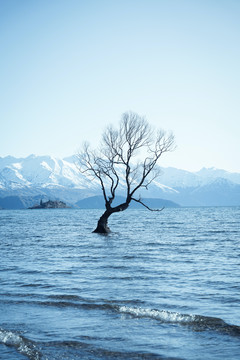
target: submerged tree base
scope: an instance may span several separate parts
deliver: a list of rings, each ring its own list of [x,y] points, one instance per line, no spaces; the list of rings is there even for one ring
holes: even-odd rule
[[[108,226],[108,219],[111,214],[112,214],[112,210],[107,209],[104,213],[100,218],[98,221],[97,227],[96,228],[93,232],[93,233],[106,234],[110,233],[110,228]]]
[[[110,233],[111,231],[109,227],[107,225],[107,227],[100,225],[96,226],[98,227],[93,231],[93,233],[106,234]]]

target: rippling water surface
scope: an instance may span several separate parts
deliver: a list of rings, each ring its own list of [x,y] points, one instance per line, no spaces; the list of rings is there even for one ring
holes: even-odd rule
[[[44,210],[0,211],[0,359],[9,360],[28,359],[41,360],[114,359],[240,359],[240,208],[182,208],[178,209],[166,209],[158,214],[142,210],[130,210],[111,216],[110,225],[113,232],[106,237],[92,233],[101,210]]]

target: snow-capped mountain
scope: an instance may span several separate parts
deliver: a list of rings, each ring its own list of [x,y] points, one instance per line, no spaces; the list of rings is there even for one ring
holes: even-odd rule
[[[91,182],[85,177],[80,174],[74,162],[74,157],[66,159],[59,159],[49,156],[39,156],[31,155],[26,158],[16,158],[9,156],[4,158],[0,158],[0,197],[2,198],[6,196],[33,196],[33,197],[41,195],[43,199],[51,198],[56,199],[61,199],[70,203],[74,203],[79,200],[87,196],[95,195],[98,187],[97,182]]]
[[[76,164],[77,158],[73,156],[68,158],[60,159],[49,156],[39,156],[31,155],[25,158],[16,158],[9,156],[0,159],[0,198],[13,195],[18,196],[36,196],[56,198],[63,200],[69,203],[75,203],[84,198],[100,194],[101,190],[97,181],[90,181],[82,174],[79,171]],[[176,202],[183,206],[240,205],[240,173],[231,173],[226,171],[213,168],[209,169],[204,168],[197,172],[191,172],[174,168],[162,168],[162,175],[155,181],[149,187],[148,191],[142,189],[142,197],[160,198]]]
[[[206,185],[219,178],[225,179],[237,184],[240,184],[240,173],[232,173],[224,170],[213,168],[203,168],[197,172],[191,172],[170,167],[162,169],[162,175],[159,180],[164,184],[173,187],[181,188],[188,187],[193,187]]]
[[[70,162],[63,159],[57,159],[50,156],[39,156],[31,155],[26,158],[14,158],[12,157],[0,158],[0,188],[9,188],[13,189],[25,186],[31,187],[35,186],[47,187],[51,186],[68,187],[73,188],[75,187],[81,189],[86,187],[86,182],[79,176],[79,172],[74,162]]]

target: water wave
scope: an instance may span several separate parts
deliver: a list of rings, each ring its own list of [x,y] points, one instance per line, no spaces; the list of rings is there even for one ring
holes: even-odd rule
[[[77,295],[63,294],[56,295],[50,295],[40,300],[29,297],[28,299],[19,298],[13,299],[12,298],[7,300],[8,303],[26,303],[39,306],[66,308],[74,308],[83,309],[87,311],[95,310],[113,312],[123,314],[128,314],[128,315],[140,318],[151,318],[167,324],[176,324],[189,327],[195,331],[215,331],[232,336],[236,336],[240,337],[240,326],[228,324],[223,320],[219,318],[199,315],[191,314],[185,314],[177,312],[173,312],[165,310],[161,310],[141,307],[144,303],[141,301],[128,300],[122,301],[103,299],[91,299],[82,297]]]
[[[13,348],[20,354],[25,356],[31,360],[65,360],[66,358],[74,360],[85,359],[97,359],[101,358],[106,359],[132,360],[136,359],[154,360],[152,359],[165,360],[182,360],[181,358],[161,356],[161,355],[150,352],[144,352],[118,351],[100,347],[97,347],[87,342],[77,341],[62,341],[58,342],[54,341],[39,344],[39,348],[41,351],[37,349],[37,345],[28,339],[12,331],[0,329],[0,343]],[[95,340],[93,338],[85,340]]]
[[[0,343],[1,343],[7,346],[15,348],[17,351],[23,355],[27,356],[30,360],[40,360],[41,358],[41,354],[36,348],[35,344],[24,337],[18,334],[8,330],[0,329]]]
[[[68,359],[75,360],[83,359],[90,360],[100,360],[98,359],[111,360],[115,359],[122,360],[141,360],[139,359],[148,360],[184,360],[179,357],[172,357],[164,356],[151,352],[123,351],[111,350],[111,348],[106,348],[94,345],[87,342],[77,341],[63,341],[61,342],[51,342],[45,343],[44,353],[46,353],[46,357],[50,360],[64,360]]]
[[[219,318],[188,314],[182,314],[177,312],[173,312],[162,310],[157,310],[153,309],[136,307],[120,306],[119,309],[120,313],[128,314],[135,317],[143,318],[151,318],[162,322],[163,323],[170,323],[190,326],[196,331],[202,331],[206,330],[219,331],[219,332],[234,336],[240,336],[240,326],[232,325],[228,324],[223,320]]]

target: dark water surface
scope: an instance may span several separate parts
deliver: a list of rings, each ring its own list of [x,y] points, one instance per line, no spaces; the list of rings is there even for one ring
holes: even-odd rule
[[[113,231],[108,237],[91,233],[101,212],[97,210],[44,210],[0,211],[0,359],[9,360],[31,359],[35,360],[120,359],[240,359],[240,208],[198,208],[166,209],[160,213],[154,213],[143,210],[129,210],[112,216],[110,226]]]

